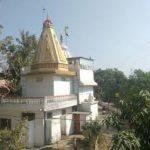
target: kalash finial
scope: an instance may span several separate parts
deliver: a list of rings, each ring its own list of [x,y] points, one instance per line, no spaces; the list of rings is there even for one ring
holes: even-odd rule
[[[50,27],[53,25],[50,19],[49,18],[48,14],[47,17],[45,21],[43,23],[43,27],[49,28]]]

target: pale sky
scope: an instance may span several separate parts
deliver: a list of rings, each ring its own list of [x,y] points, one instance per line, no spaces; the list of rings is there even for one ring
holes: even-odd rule
[[[150,0],[0,0],[0,23],[5,27],[4,31],[3,36],[9,35],[18,36],[20,30],[28,30],[38,36],[40,35],[42,27],[42,8],[44,7],[49,15],[59,36],[64,26],[68,25],[70,29],[69,44],[70,53],[74,56],[78,56],[91,57],[95,60],[95,68],[117,68],[123,71],[127,74],[132,70],[130,69],[140,68],[146,71],[150,71]]]

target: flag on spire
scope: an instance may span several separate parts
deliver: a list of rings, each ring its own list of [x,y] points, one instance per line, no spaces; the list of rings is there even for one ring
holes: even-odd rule
[[[69,28],[68,26],[65,26],[64,31],[66,36],[69,36],[68,32]]]

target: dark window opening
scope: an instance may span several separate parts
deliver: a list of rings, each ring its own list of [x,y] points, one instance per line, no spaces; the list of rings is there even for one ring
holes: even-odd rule
[[[6,129],[11,129],[11,119],[1,118],[0,119],[0,128],[3,129],[8,128]]]
[[[72,109],[73,113],[75,111],[77,111],[77,106],[73,106]]]
[[[47,119],[51,119],[53,116],[52,112],[48,112],[47,115]]]
[[[65,115],[66,113],[66,109],[63,109],[62,111],[62,115]]]
[[[22,113],[22,119],[27,119],[29,121],[35,120],[35,113]]]

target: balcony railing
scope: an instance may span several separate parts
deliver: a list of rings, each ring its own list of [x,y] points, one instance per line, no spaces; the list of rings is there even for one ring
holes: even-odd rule
[[[12,98],[6,98],[0,99],[0,104],[44,104],[44,97],[39,98],[39,97],[34,98],[36,97],[15,97],[17,98],[14,97]]]
[[[71,102],[72,101],[77,101],[77,96],[75,95],[63,95],[61,96],[53,96],[37,97],[16,97],[6,98],[0,99],[0,105],[4,105],[9,104],[13,105],[17,104],[26,105],[40,105],[44,107],[47,106],[51,107],[52,105],[55,106],[57,104],[62,104],[67,102],[67,101]]]
[[[68,101],[72,100],[77,99],[77,96],[75,95],[63,95],[61,96],[46,96],[45,99],[46,101],[47,99],[46,103],[60,102],[63,101]]]

